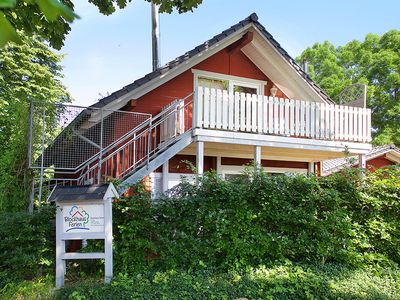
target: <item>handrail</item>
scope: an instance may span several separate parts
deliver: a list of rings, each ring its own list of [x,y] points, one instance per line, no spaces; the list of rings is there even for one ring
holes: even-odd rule
[[[177,140],[176,135],[167,140],[169,141],[157,142],[157,133],[160,134],[158,127],[162,126],[170,118],[182,113],[184,114],[190,104],[194,101],[192,100],[186,103],[183,102],[193,95],[192,93],[177,101],[184,104],[181,106],[168,107],[152,118],[142,123],[140,127],[130,133],[128,137],[134,137],[127,140],[127,137],[120,141],[120,143],[124,142],[124,143],[91,166],[87,165],[88,169],[79,176],[78,182],[82,182],[86,178],[93,178],[92,174],[102,165],[113,159],[117,154],[132,146],[138,145],[139,146],[142,142],[146,144],[147,149],[144,156],[140,157],[136,160],[136,152],[134,155],[135,159],[132,163],[124,168],[120,173],[121,177],[125,176],[133,170],[144,165],[152,159],[156,153],[160,152],[172,142]],[[185,127],[183,132],[186,132]],[[160,145],[164,145],[161,148]],[[95,160],[91,162],[92,164]]]

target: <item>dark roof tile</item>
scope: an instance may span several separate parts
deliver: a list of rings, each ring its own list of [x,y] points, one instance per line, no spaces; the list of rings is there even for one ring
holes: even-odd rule
[[[103,200],[105,194],[110,184],[104,184],[102,185],[94,185],[74,186],[68,187],[70,186],[62,186],[56,187],[49,197],[49,202],[60,201],[86,200]]]

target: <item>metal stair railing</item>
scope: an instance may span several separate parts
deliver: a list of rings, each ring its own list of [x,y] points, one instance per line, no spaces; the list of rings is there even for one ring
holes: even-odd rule
[[[92,184],[100,184],[108,181],[112,179],[123,179],[134,173],[138,169],[149,164],[150,160],[178,141],[183,133],[186,133],[192,129],[191,114],[193,102],[192,93],[181,99],[174,101],[167,106],[157,115],[149,118],[116,140],[111,143],[99,153],[93,156],[74,170],[63,171],[62,169],[58,169],[46,174],[39,187],[35,186],[35,181],[32,181],[31,206],[35,198],[45,199],[57,186],[66,186]],[[43,191],[38,194],[39,188]]]
[[[191,111],[193,100],[191,98],[193,94],[190,94],[182,99],[174,101],[163,109],[160,113],[146,122],[145,126],[139,128],[131,134],[130,139],[126,139],[111,151],[104,151],[105,155],[101,160],[95,161],[91,165],[87,165],[86,171],[81,173],[77,180],[77,184],[99,184],[114,179],[122,180],[133,173],[139,168],[149,164],[150,160],[179,140],[181,135],[192,129],[191,122],[188,115]]]

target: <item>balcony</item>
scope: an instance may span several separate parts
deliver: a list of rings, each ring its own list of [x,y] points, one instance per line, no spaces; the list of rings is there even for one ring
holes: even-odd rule
[[[263,135],[319,141],[349,143],[369,143],[371,139],[371,109],[364,108],[299,100],[277,98],[254,94],[234,93],[228,93],[228,91],[198,87],[194,98],[193,127],[198,129],[215,130],[220,131],[219,137],[228,136],[234,137],[229,132]]]

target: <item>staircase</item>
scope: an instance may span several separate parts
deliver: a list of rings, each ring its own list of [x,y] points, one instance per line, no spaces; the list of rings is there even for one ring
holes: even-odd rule
[[[189,110],[193,101],[184,102],[190,95],[185,98],[180,100],[176,100],[167,106],[157,115],[144,122],[127,135],[117,146],[112,149],[107,149],[98,157],[102,157],[84,167],[76,183],[80,185],[89,184],[99,184],[115,179],[121,183],[119,192],[123,192],[132,184],[142,179],[186,147],[192,142],[192,128],[189,118]]]
[[[37,180],[39,187],[32,187],[33,192],[31,197],[40,199],[51,192],[56,186],[75,185],[89,185],[100,184],[114,180],[120,181],[119,192],[123,193],[133,184],[148,175],[186,147],[192,143],[192,122],[191,117],[192,101],[191,94],[182,99],[174,101],[165,107],[159,114],[144,121],[137,126],[121,138],[113,142],[110,146],[103,149],[84,163],[75,171],[69,174],[69,176],[62,175],[62,177],[53,176],[53,178]],[[57,174],[56,170],[53,174]]]

